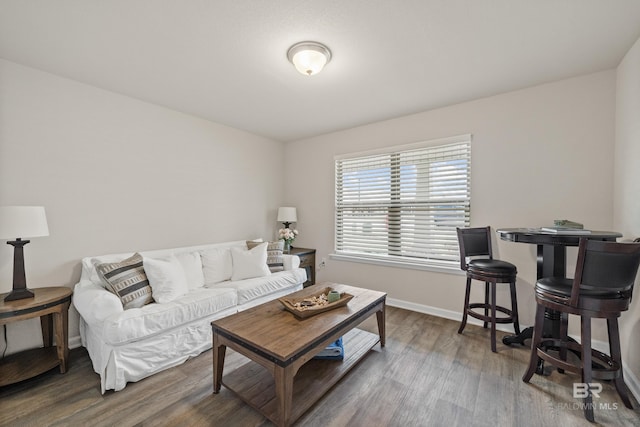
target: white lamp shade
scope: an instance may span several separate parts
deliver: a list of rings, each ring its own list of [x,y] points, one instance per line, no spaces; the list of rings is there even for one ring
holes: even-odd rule
[[[278,212],[277,221],[282,222],[297,222],[297,212],[295,207],[279,207]]]
[[[0,239],[10,240],[20,238],[26,238],[48,236],[49,234],[48,226],[44,207],[40,206],[5,206],[0,208]]]

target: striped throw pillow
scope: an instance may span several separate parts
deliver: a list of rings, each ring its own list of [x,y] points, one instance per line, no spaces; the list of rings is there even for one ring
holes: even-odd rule
[[[274,242],[269,242],[267,248],[267,264],[271,273],[285,270],[284,269],[283,260],[284,242],[283,240],[279,240]],[[263,242],[246,241],[249,250],[263,243]]]
[[[143,267],[143,259],[140,254],[136,253],[131,257],[119,262],[98,264],[96,267],[97,272],[105,282],[107,290],[112,292],[119,297],[123,305],[124,309],[134,308],[138,308],[153,302],[152,291]]]

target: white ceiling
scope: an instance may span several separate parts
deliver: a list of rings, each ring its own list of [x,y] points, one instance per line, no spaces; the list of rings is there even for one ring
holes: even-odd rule
[[[0,57],[62,76],[278,140],[290,141],[578,75],[616,67],[640,34],[640,0],[93,0],[0,0]],[[285,56],[289,46],[304,39],[322,42],[331,48],[334,57],[321,74],[309,78],[296,72]]]

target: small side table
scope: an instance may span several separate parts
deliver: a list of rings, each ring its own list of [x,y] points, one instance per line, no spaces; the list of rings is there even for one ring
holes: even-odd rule
[[[307,273],[307,281],[303,283],[304,288],[315,284],[315,259],[316,249],[302,248],[297,248],[291,247],[290,252],[291,255],[297,255],[300,259],[300,268],[304,268]]]
[[[48,371],[58,366],[61,373],[65,373],[67,369],[68,351],[68,312],[71,300],[72,289],[64,287],[30,288],[35,297],[11,301],[4,301],[5,294],[0,295],[0,325],[32,318],[40,317],[44,347],[32,349],[9,355],[0,361],[0,386],[16,383]],[[51,346],[55,324],[56,347]]]

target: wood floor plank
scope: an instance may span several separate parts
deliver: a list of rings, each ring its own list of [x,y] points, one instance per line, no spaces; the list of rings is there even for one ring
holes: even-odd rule
[[[400,309],[387,307],[387,345],[383,349],[377,346],[321,399],[302,416],[296,426],[399,426],[532,426],[547,425],[586,426],[579,400],[572,398],[572,384],[580,381],[577,376],[550,371],[548,376],[534,375],[530,384],[522,383],[521,378],[528,364],[529,350],[522,346],[509,347],[499,344],[497,354],[490,351],[489,330],[469,324],[462,334],[457,334],[457,322]],[[208,351],[184,363],[136,383],[130,383],[123,391],[100,394],[100,383],[84,348],[70,351],[69,371],[64,375],[54,370],[26,381],[0,388],[0,426],[241,426],[272,426],[270,422],[224,387],[219,394],[212,394],[212,353]],[[636,426],[640,424],[640,405],[634,400],[635,410],[629,410],[623,406],[612,384],[604,382],[600,402],[606,406],[595,411],[598,426]],[[243,356],[228,349],[224,373],[230,373],[249,361]],[[376,319],[367,319],[358,327],[377,334]]]

